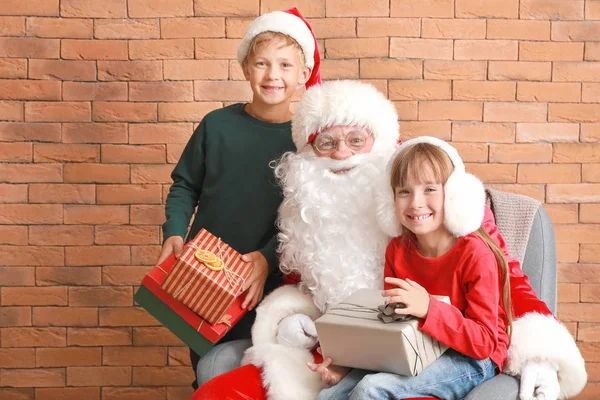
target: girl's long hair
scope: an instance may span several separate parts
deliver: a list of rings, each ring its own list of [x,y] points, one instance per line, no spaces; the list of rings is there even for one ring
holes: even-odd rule
[[[421,166],[426,163],[431,166],[436,181],[444,185],[455,168],[448,156],[440,147],[427,143],[418,143],[401,152],[393,161],[390,182],[393,189],[405,186],[407,181],[423,183],[423,179]],[[510,339],[512,332],[513,313],[510,292],[509,266],[508,261],[504,253],[484,228],[480,227],[474,234],[480,237],[488,246],[495,256],[498,266],[502,297],[502,305],[508,321],[507,331]],[[406,240],[416,242],[416,236],[405,227],[403,227],[403,236]]]

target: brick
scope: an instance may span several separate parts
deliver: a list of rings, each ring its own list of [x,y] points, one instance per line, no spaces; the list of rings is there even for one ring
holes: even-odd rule
[[[157,81],[162,80],[162,61],[98,61],[98,80],[103,81]]]
[[[171,177],[172,167],[171,165],[158,164],[160,165],[131,165],[131,183],[137,184],[160,183],[170,184],[172,181]]]
[[[360,0],[331,0],[326,2],[326,17],[366,17],[389,16],[389,0],[370,0],[366,1]]]
[[[134,400],[163,400],[167,398],[167,388],[163,387],[153,388],[127,387],[102,387],[102,400],[119,400],[123,399]],[[191,397],[191,393],[187,398]],[[185,397],[181,397],[182,400]]]
[[[64,181],[70,183],[125,183],[129,182],[130,167],[128,165],[116,164],[95,164],[88,163],[84,164],[68,164],[63,166],[64,176]]]
[[[528,40],[550,40],[550,36],[551,26],[550,21],[539,21],[511,19],[499,19],[495,20],[491,19],[487,21],[487,39]]]
[[[486,35],[486,24],[485,20],[459,19],[449,19],[445,18],[439,19],[429,19],[423,18],[421,37],[425,38],[446,39],[484,39]]]
[[[600,22],[596,21],[555,21],[552,25],[552,41],[595,41],[600,40]]]
[[[222,107],[222,103],[218,102],[195,102],[191,103],[159,103],[158,108],[158,120],[166,122],[200,122],[209,112]],[[132,128],[136,126],[133,124]]]
[[[59,56],[60,41],[57,39],[22,38],[21,38],[0,38],[0,57],[17,57],[30,58],[58,58]]]
[[[26,22],[27,36],[31,36],[47,38],[72,38],[91,39],[93,36],[93,20],[66,18],[49,18],[29,17]]]
[[[182,342],[172,333],[166,327],[133,327],[133,342],[135,346],[181,346]]]
[[[127,83],[123,82],[91,83],[93,82],[63,82],[63,100],[70,101],[127,101],[128,97]]]
[[[228,61],[224,60],[164,60],[164,78],[168,80],[223,80],[228,78]]]
[[[4,204],[0,206],[0,224],[58,224],[62,222],[62,207],[58,205],[44,205],[22,204]]]
[[[193,379],[193,371],[187,366],[170,366],[166,367],[133,367],[133,384],[137,386],[159,386],[170,385],[172,386],[189,384],[190,379]]]
[[[292,4],[302,11],[302,14],[307,17],[325,17],[325,3],[319,0],[297,0]],[[261,15],[269,12],[283,10],[292,7],[288,0],[260,0],[260,13]]]
[[[535,82],[518,82],[517,91],[517,101],[560,102],[579,102],[581,99],[581,84],[577,83]]]
[[[421,33],[421,21],[417,18],[358,18],[357,23],[356,32],[358,37],[384,37],[388,36],[399,37],[420,37]],[[352,31],[342,35],[346,31],[342,30],[338,30],[337,34],[332,32],[325,37],[350,37],[354,36],[354,28]],[[318,32],[314,31],[318,38],[324,38],[324,36],[319,36]],[[324,21],[329,21],[329,18]]]
[[[482,103],[478,102],[462,102],[440,101],[419,102],[419,120],[476,120],[480,121],[482,117]]]
[[[499,164],[477,163],[466,163],[466,171],[473,174],[486,183],[515,183],[517,175],[517,166],[513,164]]]
[[[456,148],[459,154],[464,162],[475,163],[484,163],[488,161],[488,151],[489,153],[488,145],[484,143],[469,143],[453,142],[452,146]]]
[[[107,347],[103,349],[103,355],[102,357],[103,365],[116,366],[164,366],[167,361],[167,349],[163,347],[134,347],[130,348],[112,347]]]
[[[596,1],[587,1],[585,5],[585,19],[600,19],[600,4]]]
[[[120,326],[124,327],[135,326],[160,326],[161,324],[145,310],[139,307],[123,308],[125,307],[119,307],[115,308],[103,308],[99,309],[100,326]],[[128,365],[130,364],[108,363],[105,357],[104,362],[105,365]],[[165,353],[165,359],[162,363],[164,366],[166,359],[166,351]],[[109,358],[117,358],[116,354]]]
[[[167,397],[169,400],[182,399],[186,399],[192,395],[193,393],[193,388],[189,385],[181,387],[167,387]]]
[[[236,38],[241,39],[243,36],[247,27],[255,18],[240,18],[230,17],[225,19],[225,30],[227,38]],[[319,38],[326,38],[326,36],[320,35],[317,32],[318,29],[322,34],[324,29],[330,30],[327,26],[327,22],[335,24],[341,21],[348,20],[352,20],[352,36],[355,36],[355,19],[337,19],[333,20],[327,19],[312,19],[308,21],[311,24],[313,31],[317,36]],[[343,35],[344,38],[346,35]]]
[[[513,124],[491,123],[456,122],[452,124],[452,140],[454,141],[503,143],[510,143],[514,142],[515,136],[515,128]]]
[[[125,0],[108,0],[101,3],[101,4],[92,0],[61,0],[60,16],[67,17],[100,18],[127,18],[127,4]]]
[[[193,131],[193,125],[188,123],[161,123],[159,124],[138,124],[130,126],[130,143],[135,144],[147,144],[170,143],[187,143]]]
[[[557,316],[560,320],[565,322],[574,321],[581,323],[582,322],[597,322],[597,316],[600,311],[599,304],[593,304],[580,303],[576,304],[559,304],[558,309]]]
[[[6,369],[0,370],[0,381],[2,381],[3,385],[14,387],[60,387],[64,386],[65,378],[65,374],[64,369],[57,368],[53,369],[41,369]]]
[[[519,164],[517,183],[579,183],[581,180],[581,169],[580,165],[574,164]]]
[[[377,79],[422,79],[423,61],[421,60],[407,60],[380,58],[376,59],[360,59],[360,78]]]
[[[400,137],[403,141],[420,136],[432,136],[437,137],[443,140],[450,140],[451,136],[451,123],[448,121],[411,121],[409,122],[402,122],[400,129]]]
[[[16,267],[0,267],[0,276],[3,286],[33,286],[35,283],[35,267],[19,266]],[[13,246],[11,249],[12,250],[16,249]],[[31,326],[31,323],[26,324]],[[27,313],[30,314],[30,311]],[[1,322],[0,326],[2,326]]]
[[[567,20],[574,19],[576,20],[583,19],[584,13],[584,0],[574,0],[566,2],[562,0],[520,0],[520,19],[527,19],[560,20]]]
[[[137,40],[129,42],[129,57],[133,60],[146,60],[169,59],[189,59],[194,58],[194,39],[165,39],[161,40]]]
[[[4,349],[0,348],[0,367],[9,369],[26,368],[35,368],[35,349],[28,349],[14,348]],[[2,397],[3,399],[6,397]]]
[[[28,245],[27,234],[27,227],[23,226],[9,225],[8,226],[0,225],[0,244],[13,245]]]
[[[60,162],[64,163],[69,162],[99,162],[99,146],[95,145],[77,144],[62,144],[40,143],[35,143],[33,149],[33,158],[35,163],[44,162]]]
[[[507,163],[550,163],[552,160],[552,144],[492,144],[490,147],[490,162]]]
[[[13,203],[27,203],[27,191],[28,187],[27,185],[5,184],[0,184],[0,204]]]
[[[108,144],[106,145],[102,145],[102,163],[162,163],[166,162],[166,149],[165,145],[144,145],[140,146],[124,145],[114,145]]]
[[[106,265],[128,265],[130,261],[130,254],[129,247],[125,246],[83,246],[65,247],[65,262],[66,266],[83,266]]]
[[[196,81],[194,84],[194,99],[200,101],[209,101],[213,100],[220,101],[249,101],[252,97],[252,91],[247,82],[243,81]]]
[[[562,263],[575,263],[579,261],[579,244],[556,244],[556,252],[557,262]]]
[[[598,258],[600,254],[600,244],[582,244],[580,248],[580,257],[579,261],[583,263],[588,263],[597,262]]]
[[[97,286],[101,284],[101,269],[98,267],[51,267],[47,268],[41,267],[36,267],[35,285],[40,286]]]
[[[168,350],[168,365],[186,365],[191,366],[189,354],[189,350],[185,347],[170,347]]]
[[[155,245],[137,246],[132,246],[131,250],[132,264],[135,265],[155,265],[160,255],[161,250],[161,246],[159,244]]]
[[[209,1],[194,1],[194,12],[196,16],[259,16],[259,2],[255,1],[251,1],[239,2],[235,0],[222,0],[217,2]],[[311,14],[307,14],[303,7],[303,16],[311,16]],[[280,11],[280,8],[275,9]],[[263,11],[264,13],[269,11]]]
[[[158,244],[159,240],[158,235],[158,227],[130,226],[97,226],[95,232],[95,244]]]
[[[587,42],[585,46],[584,56],[584,60],[587,61],[600,61],[600,42]]]
[[[102,281],[104,285],[123,286],[134,285],[138,285],[146,274],[154,267],[152,266],[110,266],[102,268]]]
[[[560,303],[579,303],[579,284],[563,283],[558,283],[558,298]]]
[[[225,19],[221,17],[219,18],[162,18],[160,24],[160,29],[162,38],[172,39],[177,38],[220,38],[225,37]]]
[[[0,101],[0,120],[11,121],[23,121],[24,117],[23,106],[23,102],[11,101]]]
[[[94,21],[94,37],[97,39],[156,39],[160,38],[160,30],[159,21],[156,19],[130,19],[98,19]]]
[[[149,18],[166,17],[189,16],[194,16],[193,4],[193,0],[128,0],[128,7],[129,17],[136,18]]]
[[[546,121],[547,109],[547,105],[539,103],[519,103],[497,102],[495,103],[485,103],[483,116],[483,120],[487,122],[541,122]]]
[[[63,143],[127,143],[128,139],[127,128],[127,124],[111,123],[88,123],[84,124],[68,123],[63,125]],[[96,107],[98,103],[95,103],[94,107]]]
[[[600,202],[600,184],[595,184],[584,183],[580,184],[549,184],[547,187],[547,198],[549,203],[569,203],[573,202],[580,203],[596,203]],[[598,239],[599,235],[597,233],[595,237],[591,233],[585,238],[583,234],[580,243],[595,243]],[[590,239],[596,241],[589,242]]]
[[[0,80],[0,98],[10,100],[61,100],[61,83],[57,81],[46,81],[24,80]]]
[[[66,344],[66,328],[55,328],[57,327],[47,328],[20,327],[16,328],[3,328],[0,332],[1,340],[3,348],[16,347],[64,347]]]
[[[86,326],[98,326],[98,308],[82,307],[74,307],[70,305],[69,307],[33,307],[33,326],[77,326],[81,327]],[[38,365],[39,366],[66,366],[64,365]]]
[[[194,86],[192,82],[133,82],[129,84],[129,101],[192,101]]]
[[[418,117],[418,101],[396,101],[393,102],[396,109],[397,114],[400,121],[412,120],[416,120]]]
[[[579,222],[584,223],[600,223],[600,204],[581,204],[580,207]]]
[[[395,17],[429,17],[450,18],[454,17],[454,0],[392,0],[390,8],[390,16]]]
[[[541,202],[545,202],[545,186],[532,184],[533,185],[515,184],[490,184],[485,186],[497,190],[504,191],[512,193],[524,195],[535,199]]]
[[[519,42],[519,60],[526,61],[583,61],[584,43],[571,43],[549,42]]]
[[[9,183],[44,182],[58,182],[62,181],[61,166],[57,164],[39,164],[35,165],[31,164],[0,164],[0,175],[3,181]]]
[[[67,305],[67,293],[66,288],[34,287],[4,287],[1,293],[1,297],[3,306],[10,305],[22,306],[39,305],[54,305],[63,306]]]
[[[0,16],[0,36],[25,36],[25,18],[20,16]]]
[[[31,326],[31,307],[9,307],[3,306],[0,310],[0,327],[12,327]],[[7,275],[2,273],[0,268],[0,272],[3,278]],[[12,282],[8,282],[9,284]]]
[[[100,400],[100,388],[96,387],[78,388],[72,388],[63,387],[59,388],[36,388],[36,398],[39,400],[64,400],[77,399],[96,400]]]
[[[443,39],[399,38],[391,38],[390,41],[389,52],[390,57],[395,58],[440,59],[451,60],[453,57],[453,40]],[[363,54],[357,54],[357,56],[364,57],[369,57],[369,55]],[[350,43],[345,44],[349,46],[352,44]],[[381,56],[385,56],[388,54],[384,54]]]
[[[517,60],[518,56],[518,50],[517,41],[509,40],[456,40],[454,46],[454,59],[461,60]]]
[[[415,80],[396,80],[389,82],[389,96],[390,100],[449,100],[451,97],[451,81],[437,81]]]
[[[553,224],[576,224],[578,221],[578,204],[544,204],[543,206],[545,210],[548,214]],[[579,249],[579,245],[577,244],[574,250],[578,255]]]
[[[582,164],[582,182],[600,183],[600,164]]]
[[[2,12],[3,15],[15,15],[38,16],[57,16],[59,12],[59,0],[50,0],[42,2],[34,0],[4,0]]]
[[[555,122],[600,122],[600,104],[578,104],[557,103],[548,105],[548,121]]]
[[[128,346],[132,344],[131,328],[68,328],[68,336],[67,340],[69,346]]]
[[[183,144],[167,144],[167,162],[171,164],[177,163],[184,149],[185,145]],[[416,109],[415,111],[415,116],[416,114]]]
[[[336,38],[327,40],[324,49],[328,59],[358,58],[387,57],[388,55],[388,48],[393,49],[394,45],[388,45],[388,38],[347,38],[341,39]],[[389,53],[393,53],[391,49]]]
[[[515,99],[516,86],[515,82],[490,81],[486,82],[470,81],[454,81],[452,87],[452,99],[457,100],[476,100],[499,101],[511,101]]]
[[[97,204],[161,204],[161,189],[160,185],[103,185],[97,188]]]
[[[69,287],[69,307],[78,306],[86,307],[103,306],[131,306],[133,303],[132,298],[133,296],[132,287]]]
[[[339,59],[335,60],[322,60],[320,68],[320,72],[322,80],[345,79],[358,79],[359,75],[359,60],[343,59]]]
[[[110,206],[96,205],[90,206],[64,205],[64,224],[92,224],[97,225],[118,224],[125,224],[129,222],[129,216],[128,207],[120,206]]]
[[[118,102],[95,102],[92,116],[94,121],[103,122],[149,122],[156,121],[157,117],[157,107],[156,103],[140,103]]]
[[[557,143],[553,145],[554,149],[553,162],[566,163],[574,162],[575,163],[596,163],[600,162],[600,143]]]
[[[103,366],[99,367],[67,367],[66,374],[67,372],[66,381],[68,386],[129,386],[131,383],[131,367],[114,367]]]
[[[446,79],[461,80],[485,80],[487,73],[487,62],[483,61],[466,61],[462,60],[458,61],[454,60],[424,60],[424,78],[430,80]]]
[[[65,39],[61,41],[61,57],[65,59],[103,60],[128,60],[128,44],[126,40],[73,40]],[[132,44],[137,42],[133,41]]]
[[[583,83],[582,86],[582,102],[600,103],[600,83]]]
[[[15,143],[0,143],[0,162],[32,162],[32,151],[33,151],[31,143]]]
[[[56,226],[31,226],[29,229],[29,243],[32,245],[39,245],[44,246],[48,245],[52,246],[69,245],[91,245],[94,241],[94,236],[93,227],[89,226],[76,226],[72,225],[68,226],[62,225]]]
[[[525,62],[521,61],[517,62],[507,61],[489,61],[489,68],[488,79],[493,80],[507,80],[530,81],[550,81],[552,76],[552,63],[548,62]]]
[[[0,78],[27,78],[27,59],[8,58],[6,59],[0,59]]]
[[[586,342],[598,342],[598,338],[600,334],[600,324],[594,324],[580,323],[578,331],[578,340]],[[597,297],[594,301],[598,301]],[[595,286],[600,286],[598,285],[592,285]]]
[[[456,0],[455,4],[455,17],[460,18],[519,18],[519,0],[496,0],[486,1],[485,3],[469,0]]]
[[[29,122],[79,122],[90,121],[91,115],[91,104],[88,102],[29,102],[25,104],[25,120]]]
[[[555,62],[553,65],[552,80],[559,82],[600,82],[600,62]]]

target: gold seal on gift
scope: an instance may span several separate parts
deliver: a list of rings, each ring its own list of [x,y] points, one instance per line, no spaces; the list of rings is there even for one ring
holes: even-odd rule
[[[224,263],[217,255],[210,251],[199,249],[194,254],[195,258],[200,262],[204,264],[209,269],[216,271],[222,270],[224,267]]]

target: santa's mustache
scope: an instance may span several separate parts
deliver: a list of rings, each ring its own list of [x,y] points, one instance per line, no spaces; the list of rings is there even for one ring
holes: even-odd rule
[[[328,170],[333,172],[337,171],[350,170],[358,166],[363,165],[367,162],[371,161],[373,156],[369,154],[363,154],[355,155],[343,160],[337,160],[326,157],[317,157],[314,153],[312,154],[308,153],[306,157],[307,160],[311,162],[315,170]]]

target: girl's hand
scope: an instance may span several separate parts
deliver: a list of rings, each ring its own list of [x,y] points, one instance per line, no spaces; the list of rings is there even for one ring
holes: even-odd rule
[[[345,367],[340,366],[332,365],[332,359],[328,356],[321,364],[317,364],[310,362],[306,362],[309,369],[320,374],[321,381],[328,387],[332,386],[340,382],[350,369]],[[317,352],[321,353],[319,347]]]
[[[248,291],[242,305],[242,308],[251,310],[259,303],[263,296],[265,283],[268,276],[268,262],[259,250],[246,254],[241,257],[243,261],[252,263],[253,267],[252,271],[246,280],[243,287],[243,291]]]
[[[386,277],[384,282],[399,287],[396,289],[385,290],[382,294],[382,296],[386,297],[386,304],[398,302],[406,304],[406,308],[401,309],[399,308],[394,311],[398,314],[405,315],[412,315],[419,318],[424,318],[427,316],[430,300],[428,292],[419,284],[409,279],[404,280],[396,278]]]

